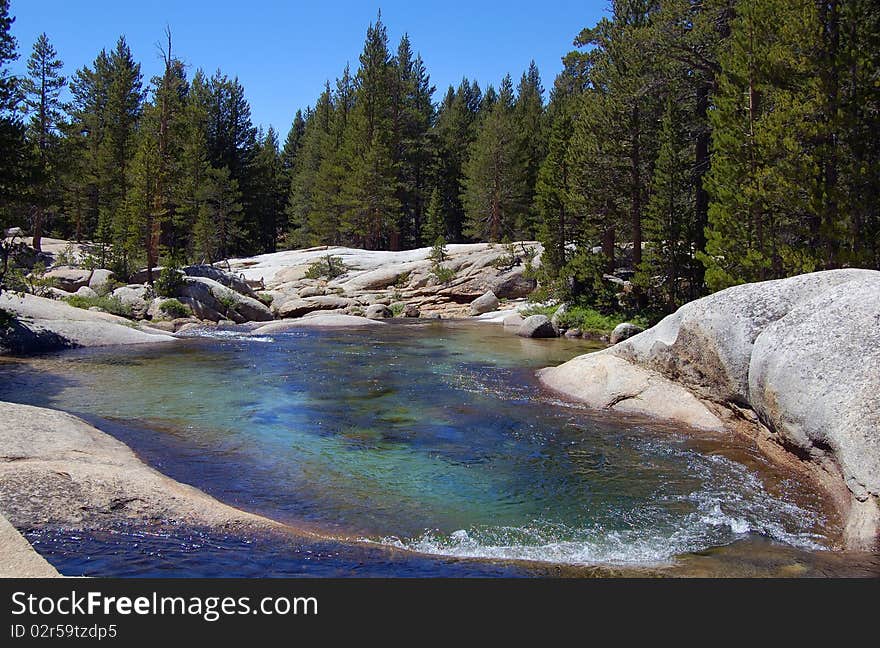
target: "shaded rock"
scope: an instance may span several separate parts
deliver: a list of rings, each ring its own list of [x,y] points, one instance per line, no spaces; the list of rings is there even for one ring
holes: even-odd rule
[[[198,277],[186,277],[178,293],[180,300],[190,306],[197,317],[201,319],[208,319],[215,322],[227,318],[236,323],[242,323],[248,321],[268,321],[273,319],[272,311],[259,301],[225,286],[210,278]]]
[[[415,304],[409,303],[405,305],[403,313],[404,317],[411,318],[420,318],[420,311],[419,307]]]
[[[56,287],[67,292],[72,293],[76,292],[80,287],[88,286],[93,271],[78,268],[74,268],[65,266],[53,267],[44,274],[45,278],[53,280]]]
[[[573,328],[565,331],[564,337],[572,339],[575,338],[582,338],[582,331],[578,328]]]
[[[112,271],[105,269],[95,269],[91,275],[88,285],[91,289],[97,292],[106,292],[109,284],[115,281],[115,275]]]
[[[238,275],[224,271],[219,268],[205,264],[182,267],[183,273],[187,276],[194,277],[198,277],[210,279],[239,293],[256,299],[256,294],[254,290],[245,279]]]
[[[163,331],[171,333],[175,332],[176,330],[172,322],[167,320],[165,321],[151,321],[149,326],[154,329]]]
[[[381,319],[385,319],[393,317],[393,313],[391,309],[383,304],[377,303],[375,304],[369,305],[365,311],[365,317],[372,320]]]
[[[533,338],[553,338],[557,337],[557,331],[549,319],[544,315],[537,314],[529,316],[525,319],[518,329],[517,334],[522,337]]]
[[[516,299],[526,297],[534,291],[537,286],[537,282],[535,279],[524,277],[522,269],[518,268],[500,275],[492,281],[492,291],[498,298]]]
[[[150,304],[155,296],[152,289],[146,285],[130,285],[117,288],[111,293],[112,297],[119,300],[122,304],[131,310],[132,316],[138,319],[143,319],[147,314]]]
[[[625,322],[617,325],[613,330],[610,337],[610,343],[613,345],[618,343],[644,331],[645,330],[629,322]]]
[[[499,301],[497,297],[493,292],[489,291],[471,302],[470,305],[470,311],[471,315],[477,315],[496,310],[499,305]]]
[[[12,295],[4,292],[0,297],[0,308],[14,313],[16,317],[11,329],[0,333],[0,352],[27,353],[61,350],[66,348],[100,346],[119,344],[152,343],[174,340],[169,336],[151,334],[133,326],[132,322],[114,315],[77,308],[63,302],[30,295]]]

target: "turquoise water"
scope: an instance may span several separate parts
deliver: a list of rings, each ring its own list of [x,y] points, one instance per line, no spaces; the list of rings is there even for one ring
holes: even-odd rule
[[[50,406],[82,414],[133,447],[148,463],[229,503],[277,519],[376,544],[443,556],[533,560],[562,564],[651,565],[668,563],[679,555],[758,538],[805,550],[820,550],[827,542],[820,501],[782,476],[774,478],[754,452],[725,440],[693,436],[662,425],[562,404],[537,386],[533,371],[589,350],[584,342],[523,340],[492,326],[442,323],[393,324],[350,331],[301,331],[256,338],[234,329],[158,347],[86,350],[1,366],[0,399]]]

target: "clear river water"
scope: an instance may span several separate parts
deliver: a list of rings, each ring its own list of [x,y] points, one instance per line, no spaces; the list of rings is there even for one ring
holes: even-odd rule
[[[37,549],[66,574],[138,576],[427,576],[607,575],[652,573],[729,575],[880,574],[876,556],[848,562],[827,548],[836,531],[820,496],[764,460],[747,442],[690,432],[638,418],[594,411],[560,401],[539,387],[534,370],[594,349],[584,341],[521,339],[490,325],[422,321],[348,330],[303,330],[252,338],[239,329],[219,330],[166,345],[80,350],[0,364],[0,399],[57,408],[76,413],[131,446],[148,464],[229,504],[335,538],[316,542],[277,537],[230,537],[205,529],[114,528],[101,531],[34,529],[26,533]]]

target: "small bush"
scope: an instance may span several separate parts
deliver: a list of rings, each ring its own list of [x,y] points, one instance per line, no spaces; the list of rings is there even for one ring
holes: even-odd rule
[[[274,300],[274,296],[270,293],[264,292],[257,292],[256,295],[257,299],[267,307],[271,306]]]
[[[78,267],[82,260],[76,251],[72,244],[68,244],[64,249],[55,255],[54,263],[58,266],[63,266]]]
[[[309,279],[326,279],[331,280],[346,273],[347,268],[340,257],[328,255],[320,259],[309,265],[304,276]]]
[[[396,302],[391,304],[390,308],[393,317],[397,317],[401,315],[405,310],[405,304],[400,302]]]
[[[436,263],[432,268],[431,273],[436,279],[439,284],[447,284],[456,277],[456,272],[452,269]]]
[[[604,314],[590,307],[575,305],[568,306],[558,319],[559,324],[566,329],[577,328],[586,333],[605,335],[609,334],[619,323],[630,322],[645,329],[650,325],[645,317],[641,316],[632,317],[621,313]],[[532,306],[522,312],[524,316],[542,314],[552,318],[558,309],[560,305],[550,306]]]
[[[12,325],[15,320],[15,315],[11,312],[0,308],[0,331],[4,331],[10,329]]]
[[[29,292],[37,296],[48,296],[50,292],[50,288],[58,286],[55,278],[45,276],[46,269],[44,263],[38,262],[34,266],[29,274],[25,278]]]
[[[178,292],[184,283],[183,274],[179,268],[174,265],[170,264],[162,268],[158,277],[154,282],[154,289],[157,295],[164,297],[174,297]]]
[[[106,312],[116,315],[128,318],[132,318],[132,313],[131,308],[123,303],[120,299],[110,296],[86,297],[78,295],[72,295],[64,300],[68,303],[75,307],[88,310],[93,307],[97,307]]]
[[[166,315],[172,318],[181,318],[189,316],[191,313],[189,307],[178,300],[171,298],[160,303],[159,310]]]

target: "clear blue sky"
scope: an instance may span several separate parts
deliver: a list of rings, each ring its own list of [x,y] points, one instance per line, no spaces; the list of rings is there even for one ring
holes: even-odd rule
[[[393,51],[404,31],[409,33],[414,49],[421,53],[439,96],[449,84],[457,84],[462,76],[497,85],[507,71],[516,79],[534,58],[548,90],[561,67],[560,57],[572,49],[572,41],[582,27],[593,25],[608,7],[607,0],[575,1],[571,0],[441,1],[400,0],[367,2],[314,0],[136,0],[11,0],[11,14],[17,17],[12,31],[18,40],[21,57],[12,68],[21,74],[35,38],[44,30],[58,51],[68,76],[81,66],[91,63],[101,48],[112,49],[118,36],[124,33],[136,59],[141,63],[145,81],[161,70],[157,46],[167,24],[172,28],[175,53],[190,66],[190,75],[200,66],[210,73],[219,68],[230,77],[238,76],[245,88],[255,124],[275,127],[283,141],[297,109],[314,103],[326,79],[334,80],[348,61],[355,70],[367,27],[381,9]]]

